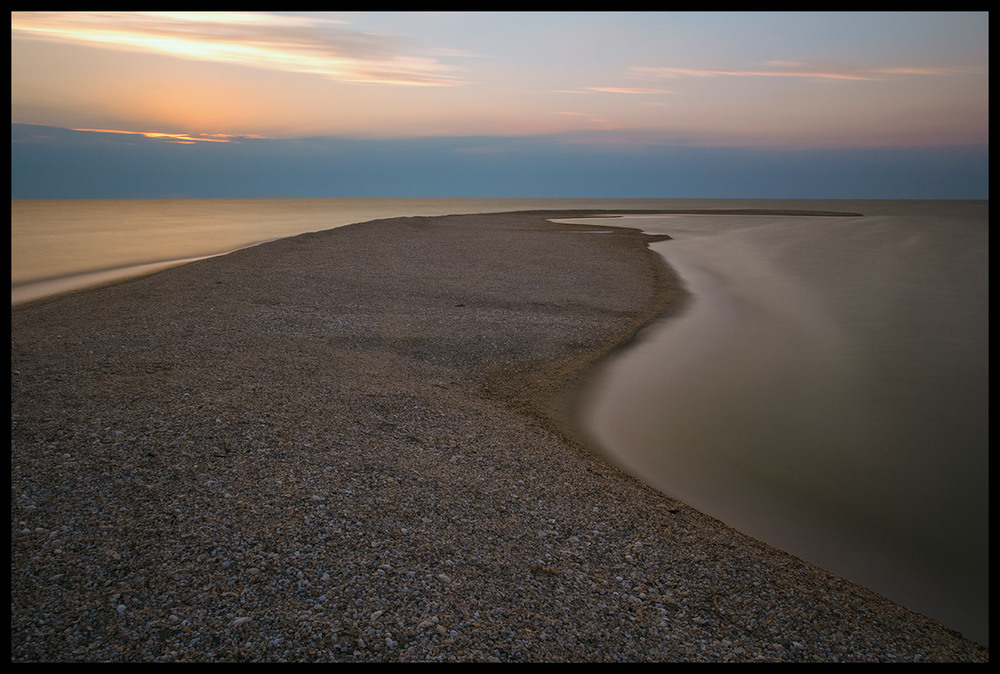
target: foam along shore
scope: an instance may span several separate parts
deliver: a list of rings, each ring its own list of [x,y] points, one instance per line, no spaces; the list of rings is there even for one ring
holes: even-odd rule
[[[34,281],[13,285],[11,289],[11,307],[80,290],[116,283],[121,281],[154,273],[175,266],[203,259],[210,256],[200,257],[151,263],[96,271],[56,278]]]
[[[11,578],[11,661],[988,661],[988,651],[928,618],[727,527],[621,472],[578,437],[568,422],[572,396],[591,364],[627,342],[648,321],[683,304],[685,292],[639,230],[549,223],[596,214],[560,211],[390,219],[297,236],[174,268],[121,284],[12,309]]]

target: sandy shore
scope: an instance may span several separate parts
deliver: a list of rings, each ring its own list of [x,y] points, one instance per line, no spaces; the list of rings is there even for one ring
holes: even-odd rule
[[[572,389],[590,363],[628,340],[641,324],[683,302],[683,293],[644,235],[635,230],[555,225],[544,219],[592,214],[559,212],[392,219],[286,239],[95,291],[12,310],[11,585],[11,661],[988,661],[988,650],[859,586],[747,537],[624,475],[574,435],[568,423]]]

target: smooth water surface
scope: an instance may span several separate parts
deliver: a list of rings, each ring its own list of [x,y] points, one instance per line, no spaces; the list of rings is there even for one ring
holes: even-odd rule
[[[679,273],[693,296],[683,313],[648,330],[639,344],[608,362],[596,378],[583,419],[584,428],[627,469],[658,488],[736,528],[856,581],[988,644],[988,218],[985,202],[863,202],[841,206],[865,217],[710,216],[628,217],[618,222],[675,238],[653,245]]]
[[[151,200],[17,200],[11,202],[11,251],[12,305],[146,273],[209,256],[218,255],[271,240],[380,218],[492,212],[546,208],[655,208],[667,200],[535,199],[173,199]]]

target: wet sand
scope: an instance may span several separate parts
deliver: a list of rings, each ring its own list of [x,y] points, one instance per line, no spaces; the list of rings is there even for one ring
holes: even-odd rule
[[[593,215],[562,211],[391,219],[302,235],[171,269],[145,278],[12,309],[11,584],[11,661],[647,661],[988,661],[988,650],[930,620],[705,516],[619,471],[573,431],[573,393],[593,363],[624,344],[647,322],[684,304],[684,291],[639,230],[550,224],[547,219]]]

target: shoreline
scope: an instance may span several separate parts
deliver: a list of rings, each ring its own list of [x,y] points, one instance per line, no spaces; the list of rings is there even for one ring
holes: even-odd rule
[[[663,260],[646,245],[652,238],[635,229],[558,225],[547,220],[597,214],[589,210],[392,218],[283,239],[96,290],[12,308],[12,661],[988,661],[988,650],[885,598],[739,533],[626,475],[580,439],[573,422],[573,397],[589,366],[625,344],[684,293]],[[605,236],[574,236],[573,231],[610,230]]]
[[[126,281],[177,265],[230,253],[236,250],[331,227],[320,227],[316,229],[279,233],[271,230],[263,239],[254,241],[234,240],[221,251],[217,247],[192,255],[190,250],[169,259],[121,261],[93,268],[50,270],[55,272],[45,276],[24,278],[24,274],[12,274],[11,307],[15,307],[71,293]],[[576,206],[571,208],[549,207],[542,209],[525,207],[499,211],[476,211],[429,214],[420,217],[440,217],[448,215],[518,212],[572,212],[577,215],[596,212],[645,214],[760,215],[776,214],[820,216],[850,216],[859,214],[850,212],[814,209],[740,208],[636,208],[612,209],[606,206],[586,209]],[[386,215],[376,218],[408,217],[410,213]]]

